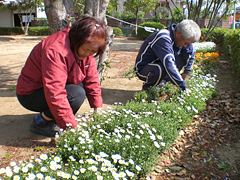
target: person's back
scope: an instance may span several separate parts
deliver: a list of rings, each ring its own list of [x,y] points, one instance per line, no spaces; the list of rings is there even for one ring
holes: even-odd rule
[[[139,52],[136,59],[135,71],[139,71],[141,68],[149,63],[151,63],[154,61],[160,60],[159,59],[158,54],[163,60],[162,54],[159,53],[154,51],[153,47],[157,41],[159,45],[157,45],[162,47],[162,48],[166,47],[166,42],[170,42],[171,45],[173,43],[171,37],[170,38],[170,33],[168,29],[162,29],[159,31],[155,32],[148,36],[141,46],[139,50]],[[171,49],[172,48],[168,49],[171,50]],[[170,53],[172,53],[171,51]]]

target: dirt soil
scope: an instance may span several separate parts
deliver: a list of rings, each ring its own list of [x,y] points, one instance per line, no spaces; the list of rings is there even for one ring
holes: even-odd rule
[[[154,167],[152,172],[145,178],[149,180],[160,179],[229,179],[236,180],[240,179],[240,135],[239,124],[240,118],[240,87],[239,78],[231,71],[231,67],[228,60],[222,59],[220,65],[216,68],[214,73],[218,75],[219,82],[217,84],[219,95],[209,102],[205,111],[200,114],[195,116],[191,125],[180,131],[179,137],[173,145],[166,151],[158,155],[159,159]],[[0,125],[1,129],[0,134],[0,167],[6,167],[12,161],[27,160],[32,155],[37,155],[43,152],[49,151],[54,149],[54,138],[49,138],[39,135],[33,134],[28,130],[32,119],[36,114],[23,108],[18,102],[15,93],[14,87],[20,72],[32,48],[46,36],[17,36],[0,36],[0,64]],[[142,82],[135,77],[131,78],[130,75],[125,77],[126,73],[132,69],[137,53],[142,41],[131,38],[115,38],[109,56],[111,68],[106,69],[102,83],[103,110],[117,102],[121,102],[124,104],[133,98],[134,93],[140,91],[142,87]],[[86,100],[76,115],[83,114],[91,110],[87,100]]]

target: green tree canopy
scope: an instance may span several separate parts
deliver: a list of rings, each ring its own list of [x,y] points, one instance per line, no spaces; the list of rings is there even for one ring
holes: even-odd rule
[[[215,28],[214,23],[218,23],[229,11],[229,9],[230,5],[234,3],[235,1],[239,2],[239,0],[208,0],[202,1],[204,0],[198,0],[194,1],[186,0],[186,2],[185,2],[188,12],[188,19],[191,19],[195,21],[200,27],[204,27],[208,28],[208,31],[203,39],[207,39],[210,34],[214,29]],[[175,11],[177,10],[181,15],[183,20],[184,17],[181,12],[181,7],[177,7],[173,0],[166,0],[168,4],[168,6],[170,3],[174,5]],[[207,19],[209,19],[209,22],[206,26],[205,21]],[[219,12],[222,12],[220,18],[219,16]],[[170,6],[169,6],[168,7],[171,11]],[[175,20],[176,22],[174,23],[179,23]],[[174,17],[173,13],[172,16]]]
[[[106,13],[107,14],[112,16],[113,15],[113,11],[117,11],[117,7],[118,3],[117,4],[118,0],[109,0],[109,3],[107,8]]]
[[[7,4],[0,1],[0,9],[7,10],[7,9],[12,11],[16,11],[18,12],[18,16],[20,20],[20,24],[25,35],[29,34],[28,33],[28,29],[29,25],[30,22],[25,23],[25,28],[23,25],[22,20],[22,16],[19,14],[23,14],[30,15],[35,11],[36,7],[40,7],[44,6],[42,4],[43,0],[23,0],[19,1],[9,1],[11,2]]]
[[[124,2],[124,5],[126,9],[126,11],[128,11],[135,14],[136,18],[136,24],[137,26],[138,19],[138,15],[141,11],[142,12],[146,13],[151,11],[155,9],[155,6],[158,1],[159,0],[126,0],[128,1]],[[135,28],[135,32],[137,35],[137,28]]]

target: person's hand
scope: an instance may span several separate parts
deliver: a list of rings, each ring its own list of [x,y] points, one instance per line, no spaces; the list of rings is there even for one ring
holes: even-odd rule
[[[185,91],[187,92],[185,93],[191,93],[191,91],[188,87]]]
[[[183,80],[185,81],[188,75],[189,74],[182,73],[181,75]]]
[[[94,113],[98,114],[96,113],[98,113],[98,108],[94,108]]]

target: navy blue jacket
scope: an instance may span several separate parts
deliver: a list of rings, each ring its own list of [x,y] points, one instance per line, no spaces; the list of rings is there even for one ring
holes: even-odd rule
[[[176,47],[174,40],[174,29],[176,26],[176,24],[173,24],[166,28],[167,29],[162,29],[158,31],[153,33],[145,40],[140,48],[138,55],[136,59],[135,70],[137,74],[146,64],[152,63],[159,63],[163,67],[167,74],[165,79],[170,80],[173,84],[182,88],[182,89],[186,89],[187,87],[185,83],[180,74],[180,70],[184,67],[184,73],[188,74],[191,70],[195,57],[195,52],[193,48],[192,44],[190,44],[186,47]]]

